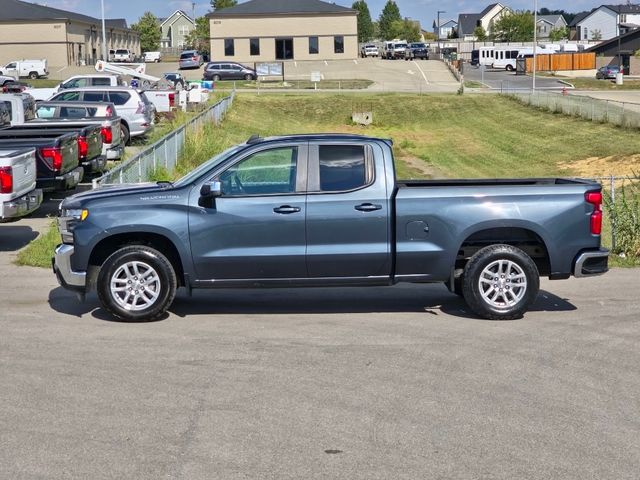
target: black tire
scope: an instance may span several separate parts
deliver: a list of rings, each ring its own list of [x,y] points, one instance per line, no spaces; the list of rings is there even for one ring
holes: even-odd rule
[[[506,66],[506,71],[509,71],[510,72],[514,70],[513,66],[509,65]]]
[[[454,287],[452,293],[462,297],[463,295],[463,288],[464,276],[461,272],[458,276],[454,277]]]
[[[507,320],[520,318],[536,298],[539,290],[539,272],[533,260],[523,251],[510,245],[498,244],[486,247],[475,253],[467,263],[464,269],[462,284],[463,296],[469,307],[480,317],[493,320]],[[484,298],[494,292],[497,297],[492,299]],[[497,265],[495,264],[500,261],[506,261],[511,263]],[[492,276],[496,275],[496,279],[489,279],[487,272]],[[483,287],[479,285],[484,278]]]
[[[250,74],[245,74],[244,76],[244,80],[250,81],[248,80],[253,80],[253,76]]]
[[[29,73],[29,78],[33,80],[33,79],[37,79],[38,77],[38,73],[34,71],[33,71]]]
[[[123,123],[121,123],[121,132],[122,142],[126,145],[130,145],[130,139],[131,141],[129,128]]]
[[[174,299],[177,287],[177,280],[173,267],[167,258],[161,253],[153,248],[141,245],[133,245],[119,249],[107,258],[100,270],[97,281],[97,293],[102,306],[119,319],[127,321],[149,321],[157,319],[164,314]],[[123,279],[124,265],[133,265],[135,261],[139,272],[147,273],[151,271],[156,274],[148,277],[155,280],[145,285],[143,280],[136,276],[131,287],[127,287],[128,281]],[[126,301],[116,292],[112,292],[111,286],[113,279],[120,283],[131,292],[123,291],[123,295],[136,295],[133,300],[134,304],[131,309],[125,308],[121,303]],[[143,291],[152,297],[152,301],[148,302],[148,298],[143,296]],[[138,297],[143,301],[142,305],[137,305]],[[143,305],[147,299],[148,306]],[[140,290],[131,290],[139,287]],[[141,308],[136,311],[132,308]]]
[[[220,75],[219,75],[216,74],[212,76],[212,81],[220,81]]]

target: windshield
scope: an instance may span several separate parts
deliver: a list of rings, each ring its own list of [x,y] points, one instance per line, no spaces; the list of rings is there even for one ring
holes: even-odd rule
[[[116,54],[128,54],[128,50],[126,50],[118,49],[117,51],[116,49]]]
[[[238,151],[245,147],[243,145],[239,145],[232,147],[213,157],[174,183],[177,188],[188,184],[194,181],[217,165],[221,163]]]
[[[410,47],[415,48],[426,48],[426,45],[423,43],[414,43],[410,45],[412,46]]]

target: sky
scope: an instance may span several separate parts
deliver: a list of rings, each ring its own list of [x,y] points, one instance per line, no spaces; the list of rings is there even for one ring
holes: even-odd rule
[[[402,16],[419,20],[423,29],[430,30],[439,10],[446,10],[440,16],[441,20],[446,19],[457,19],[459,13],[479,13],[489,4],[498,0],[396,0]],[[181,9],[191,16],[192,12],[192,1],[178,0],[159,1],[155,0],[104,0],[106,18],[126,18],[129,24],[135,23],[140,16],[146,11],[150,11],[158,17],[167,17],[176,10]],[[101,0],[41,0],[36,3],[100,18]],[[603,4],[624,3],[623,0],[606,2],[593,0],[573,0],[568,8],[566,0],[538,0],[538,8],[563,9],[578,12],[588,10]],[[510,0],[501,2],[515,10],[534,10],[534,0]],[[387,0],[367,0],[372,19],[376,20]],[[210,9],[210,1],[195,0],[195,13],[196,17],[206,14]],[[348,7],[352,6],[353,0],[331,0],[336,4]]]

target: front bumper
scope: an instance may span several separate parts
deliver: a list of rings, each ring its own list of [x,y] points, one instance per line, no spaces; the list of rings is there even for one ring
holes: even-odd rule
[[[582,251],[575,259],[573,271],[573,275],[577,278],[601,275],[608,271],[608,262],[609,250],[602,248],[598,250]]]
[[[43,193],[41,189],[35,189],[20,197],[12,200],[2,203],[2,217],[0,221],[11,221],[27,215],[39,208],[43,200]]]
[[[103,172],[106,168],[107,157],[103,155],[99,155],[101,156],[89,160],[81,162],[84,169],[84,173],[90,173]]]
[[[52,262],[53,271],[60,285],[64,288],[75,292],[82,293],[86,293],[86,280],[87,276],[86,272],[77,272],[72,270],[71,265],[71,258],[74,253],[74,245],[61,244],[56,247],[54,256]]]

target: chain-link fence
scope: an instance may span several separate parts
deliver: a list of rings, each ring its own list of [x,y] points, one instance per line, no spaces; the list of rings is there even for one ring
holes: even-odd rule
[[[623,127],[640,128],[640,104],[636,103],[596,99],[588,96],[570,95],[560,93],[544,92],[537,91],[533,92],[511,92],[504,90],[506,94],[525,104],[548,110],[555,113],[562,113],[566,115],[581,117],[588,120],[596,122],[609,123]]]
[[[159,168],[163,168],[169,171],[173,170],[176,166],[187,137],[193,132],[201,129],[204,124],[212,122],[216,124],[220,123],[225,114],[232,105],[236,93],[232,90],[231,94],[207,109],[177,129],[168,134],[133,157],[114,168],[92,182],[94,189],[111,184],[136,183],[142,183],[150,180],[150,176]]]

